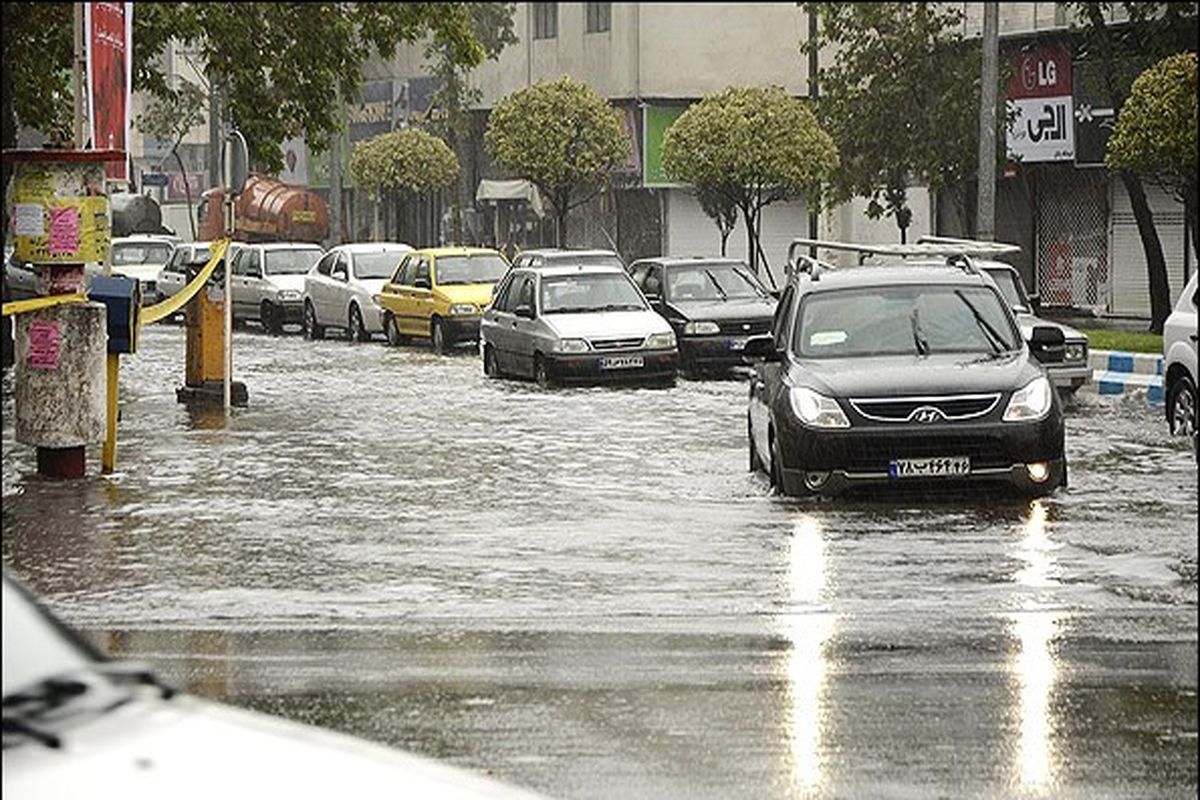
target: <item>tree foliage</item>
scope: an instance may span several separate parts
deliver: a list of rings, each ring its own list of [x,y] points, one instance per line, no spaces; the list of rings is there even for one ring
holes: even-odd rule
[[[803,45],[803,49],[833,50],[833,63],[820,71],[818,117],[837,143],[841,160],[828,189],[831,201],[838,204],[858,195],[868,199],[868,217],[893,216],[903,239],[912,213],[907,206],[907,189],[911,182],[925,183],[932,190],[947,189],[964,219],[970,219],[967,181],[977,173],[980,88],[980,53],[978,40],[965,42],[961,34],[962,10],[948,3],[810,3],[805,6],[819,15],[819,36]]]
[[[350,159],[349,170],[357,184],[368,191],[395,190],[416,194],[443,189],[453,185],[459,174],[458,158],[444,141],[420,129],[407,128],[401,130],[376,136],[358,143]]]
[[[282,167],[281,142],[304,133],[314,151],[320,152],[340,125],[340,99],[356,95],[362,80],[361,66],[373,52],[389,58],[400,43],[418,41],[427,36],[444,47],[453,63],[473,65],[483,62],[483,47],[471,32],[468,3],[180,3],[136,3],[133,21],[134,87],[162,96],[170,91],[160,56],[172,38],[196,51],[212,91],[218,91],[229,120],[245,134],[253,159],[272,172]],[[72,113],[69,85],[72,43],[71,4],[4,3],[4,72],[14,69],[12,95],[5,95],[5,118],[40,128]],[[67,94],[49,92],[50,75],[67,70]]]
[[[592,198],[616,167],[629,157],[631,147],[620,114],[590,87],[564,76],[553,82],[542,82],[510,94],[499,103],[491,113],[485,134],[485,144],[490,154],[502,168],[535,184],[556,210],[558,244],[565,245],[565,222],[568,211]]]
[[[1197,55],[1193,52],[1176,54],[1160,61],[1144,72],[1134,81],[1113,133],[1108,141],[1105,162],[1110,169],[1131,171],[1153,176],[1176,195],[1185,205],[1194,238],[1197,188]]]
[[[720,197],[722,203],[739,208],[746,224],[751,265],[757,268],[760,249],[756,234],[758,216],[764,206],[806,193],[811,197],[837,166],[839,154],[832,138],[819,124],[810,108],[778,87],[731,88],[709,96],[685,110],[665,134],[663,145],[663,167],[668,176],[696,187],[702,199]]]
[[[38,130],[55,140],[64,141],[73,138],[73,92],[71,67],[73,46],[73,3],[3,2],[2,7],[3,38],[1,79],[3,83],[3,148],[15,147],[18,126],[27,126]]]
[[[145,133],[155,138],[171,142],[169,152],[176,160],[182,180],[187,200],[189,220],[191,224],[193,240],[196,234],[191,194],[186,172],[178,147],[191,128],[203,121],[207,112],[205,91],[194,84],[184,81],[178,88],[153,97],[136,121],[136,126]]]

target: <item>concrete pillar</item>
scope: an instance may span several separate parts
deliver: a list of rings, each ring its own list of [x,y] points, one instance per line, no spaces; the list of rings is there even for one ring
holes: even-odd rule
[[[106,309],[103,304],[88,302],[56,306],[19,315],[16,319],[16,350],[14,392],[15,434],[18,442],[38,448],[38,471],[46,477],[79,478],[85,474],[84,447],[104,441],[106,418]]]

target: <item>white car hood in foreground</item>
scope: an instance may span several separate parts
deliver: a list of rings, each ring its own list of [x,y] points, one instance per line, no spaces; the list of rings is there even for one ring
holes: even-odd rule
[[[291,290],[302,293],[305,288],[305,274],[294,274],[276,275],[268,276],[267,280],[279,290]]]
[[[644,337],[654,333],[666,333],[672,330],[664,318],[654,311],[644,310],[640,311],[622,311],[567,314],[544,314],[542,320],[562,338],[607,339],[625,338],[637,336]]]
[[[6,800],[99,797],[118,797],[124,800],[267,798],[428,798],[537,798],[534,794],[431,760],[321,729],[181,695],[164,702],[151,690],[144,690],[139,699],[74,727],[63,726],[61,749],[51,749],[32,740],[3,751],[3,790]]]
[[[112,271],[113,275],[121,275],[136,279],[140,281],[155,281],[164,264],[128,264],[130,265],[113,266]]]

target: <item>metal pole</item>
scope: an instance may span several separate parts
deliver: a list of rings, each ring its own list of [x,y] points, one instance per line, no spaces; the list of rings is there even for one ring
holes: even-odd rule
[[[818,36],[818,17],[815,8],[810,6],[808,10],[808,41],[811,48],[808,57],[808,92],[810,101],[815,104],[819,97],[819,55],[815,47],[811,46]],[[815,203],[810,203],[808,218],[809,239],[819,239],[819,222],[818,215],[815,209]],[[809,247],[809,256],[816,259],[817,253],[817,247]]]
[[[107,408],[106,429],[106,436],[102,449],[102,474],[111,474],[115,468],[117,437],[117,426],[119,410],[118,403],[119,353],[108,353],[106,365],[107,369],[106,404]]]
[[[232,357],[232,295],[231,266],[228,246],[224,258],[224,346],[223,407],[227,418],[231,413],[231,391],[233,362]],[[231,197],[227,197],[226,201],[228,209],[226,238],[233,239],[235,205]]]
[[[87,133],[90,128],[87,107],[87,89],[85,31],[85,20],[84,3],[77,1],[74,5],[74,62],[73,73],[75,90],[74,105],[74,122],[75,150],[85,149],[88,141]]]
[[[330,200],[329,205],[331,230],[330,235],[331,246],[336,246],[342,243],[341,235],[342,225],[342,194],[341,157],[341,132],[336,132],[331,136],[329,181],[330,191]]]
[[[995,196],[996,188],[998,64],[999,51],[998,42],[998,4],[994,2],[984,3],[979,124],[978,181],[976,239],[990,241],[995,238]]]

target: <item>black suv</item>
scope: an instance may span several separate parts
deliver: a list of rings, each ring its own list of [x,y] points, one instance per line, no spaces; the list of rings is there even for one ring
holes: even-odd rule
[[[759,359],[750,388],[748,419],[750,469],[766,471],[777,490],[788,495],[838,494],[861,487],[932,489],[990,483],[1031,496],[1044,496],[1067,482],[1063,416],[1058,397],[1031,348],[1061,355],[1064,336],[1057,328],[1037,327],[1027,345],[1008,305],[993,282],[966,255],[952,255],[939,265],[891,263],[838,270],[809,258],[790,273],[769,335],[750,341],[745,355]]]

